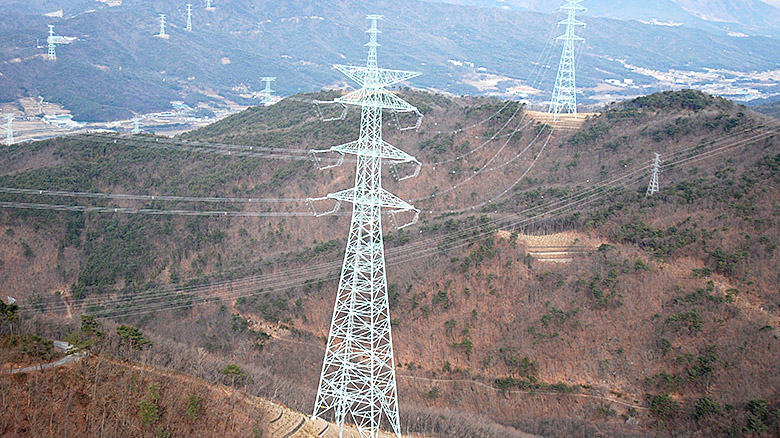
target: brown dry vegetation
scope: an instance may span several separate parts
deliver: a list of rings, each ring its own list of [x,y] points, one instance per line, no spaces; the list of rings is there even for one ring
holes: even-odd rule
[[[556,199],[650,160],[654,152],[666,154],[698,145],[738,141],[769,121],[745,109],[698,93],[684,92],[653,96],[614,107],[586,121],[579,132],[554,133],[532,172],[506,196],[464,215],[425,214],[419,226],[387,233],[390,292],[403,431],[435,432],[447,437],[516,437],[525,432],[547,437],[594,436],[769,436],[778,433],[780,409],[780,230],[778,201],[780,140],[769,136],[708,159],[664,170],[660,195],[644,199],[647,176],[576,209],[516,227],[495,229],[491,222]],[[198,282],[256,274],[270,275],[327,263],[296,282],[259,283],[237,295],[229,284],[209,291],[229,298],[192,307],[186,297],[182,309],[119,319],[141,327],[154,344],[141,354],[110,343],[99,348],[155,365],[172,368],[216,382],[225,363],[241,363],[252,379],[243,389],[307,413],[313,404],[348,218],[224,219],[115,217],[84,214],[7,212],[2,218],[6,233],[1,270],[13,279],[3,286],[25,300],[27,325],[48,336],[62,336],[79,327],[57,303],[79,299],[52,295],[65,284],[85,298],[132,295],[171,282]],[[86,145],[79,139],[51,141],[5,152],[8,163],[35,162],[29,157],[46,153],[85,167],[22,170],[1,178],[4,186],[163,194],[284,197],[318,196],[351,185],[351,164],[319,173],[313,165],[251,158],[215,157],[135,146],[128,151],[102,139]],[[470,150],[499,130],[515,109],[511,106],[480,126],[452,134],[493,114],[504,103],[412,93],[407,96],[427,113],[421,132],[390,133],[387,139],[427,163],[441,162]],[[342,124],[320,124],[306,104],[292,100],[267,108],[254,109],[185,137],[189,139],[282,147],[282,134],[289,134],[294,148],[323,147],[354,139],[355,116]],[[500,194],[526,170],[543,145],[537,142],[510,165],[476,176],[448,194],[414,203],[425,212],[470,206]],[[498,152],[504,141],[494,141],[465,160],[423,168],[420,178],[397,183],[387,176],[387,188],[407,198],[421,197],[464,181]],[[571,230],[608,244],[574,257],[572,264],[548,264],[529,257],[523,240],[514,241],[511,232],[531,234]],[[431,245],[432,254],[410,263],[394,263],[419,240],[445,236],[464,244],[456,248]],[[528,125],[494,158],[495,163],[508,162],[535,138],[540,126]],[[20,239],[28,243],[33,254],[57,254],[24,264]],[[37,269],[48,274],[32,287],[23,280]],[[99,163],[108,158],[124,164],[114,173]],[[767,401],[766,416],[760,412],[756,400]],[[130,302],[122,312],[144,309]]]

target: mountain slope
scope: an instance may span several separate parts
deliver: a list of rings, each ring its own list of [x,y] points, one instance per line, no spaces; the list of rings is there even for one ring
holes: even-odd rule
[[[376,12],[385,14],[380,64],[424,73],[413,86],[462,94],[529,94],[534,102],[545,101],[552,86],[557,49],[552,45],[558,15],[464,7],[407,0],[375,3],[315,1],[259,2],[249,4],[236,0],[225,0],[213,11],[195,8],[193,33],[183,31],[184,7],[164,2],[126,2],[117,7],[73,0],[63,2],[64,18],[45,17],[15,3],[0,11],[0,53],[6,61],[0,64],[4,85],[0,90],[0,101],[11,102],[22,97],[42,97],[70,109],[77,120],[112,120],[169,108],[171,101],[180,100],[194,107],[201,101],[223,106],[227,101],[257,103],[246,94],[263,88],[260,78],[267,75],[281,77],[274,88],[284,95],[346,84],[346,80],[331,65],[335,63],[363,64],[365,56],[365,13]],[[659,71],[715,69],[749,72],[776,69],[780,41],[762,38],[737,38],[703,31],[593,18],[586,32],[587,42],[579,70],[579,80],[586,98],[601,94],[607,79],[633,79],[635,86],[629,89],[609,88],[616,96],[643,94],[661,87],[657,79],[628,69],[623,63]],[[54,24],[58,35],[77,37],[78,41],[58,47],[58,59],[55,63],[45,60],[44,49],[35,48],[36,41],[46,39],[46,24]],[[170,40],[156,38],[158,13],[168,14]]]
[[[462,436],[517,437],[524,432],[552,438],[604,433],[612,437],[652,437],[661,428],[680,435],[701,431],[715,437],[763,423],[765,438],[778,431],[776,417],[753,412],[763,399],[770,413],[779,408],[777,363],[780,316],[777,194],[780,152],[775,123],[730,102],[690,91],[657,94],[608,108],[575,131],[555,131],[531,121],[522,106],[484,98],[458,98],[408,91],[403,95],[427,115],[419,132],[387,131],[386,139],[426,163],[418,178],[397,182],[388,171],[383,184],[422,210],[421,222],[410,229],[386,231],[388,273],[403,429],[413,432],[464,431]],[[67,313],[87,312],[137,326],[154,337],[148,360],[185,370],[196,366],[196,347],[214,363],[241,363],[258,383],[252,391],[307,413],[315,394],[349,216],[265,218],[107,215],[96,213],[2,210],[1,271],[9,294],[18,298],[30,326],[50,327],[38,321],[63,321],[55,330],[72,331]],[[308,161],[273,159],[239,145],[289,150],[321,148],[355,139],[358,123],[354,112],[342,123],[321,123],[311,103],[334,94],[301,95],[269,107],[255,108],[173,141],[145,136],[92,136],[52,140],[2,150],[0,187],[168,195],[298,199],[323,196],[353,183],[353,164],[321,171]],[[90,199],[3,193],[2,201],[199,211],[308,211],[305,204],[255,205],[154,200]],[[662,192],[651,199],[644,196],[649,175],[646,165],[654,152],[663,153]],[[546,245],[547,251],[567,253],[568,263],[547,263],[531,255]],[[494,435],[467,432],[493,429]]]

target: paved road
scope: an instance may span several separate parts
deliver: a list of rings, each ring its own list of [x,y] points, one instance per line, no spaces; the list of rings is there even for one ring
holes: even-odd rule
[[[77,354],[71,354],[61,359],[54,362],[39,365],[16,369],[4,370],[0,371],[0,374],[14,374],[38,371],[54,368],[76,362],[87,355],[87,353],[79,353]],[[63,352],[67,352],[71,347],[71,345],[62,341],[54,341],[55,347]]]

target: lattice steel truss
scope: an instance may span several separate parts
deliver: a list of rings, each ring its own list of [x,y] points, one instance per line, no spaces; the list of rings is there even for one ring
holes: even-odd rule
[[[14,141],[13,126],[12,127],[14,118],[13,114],[9,114],[8,116],[7,114],[7,128],[6,126],[7,134],[6,145],[10,146],[11,145],[12,145]]]
[[[575,34],[577,26],[586,26],[583,22],[576,19],[576,13],[586,11],[586,8],[579,4],[584,0],[567,0],[566,4],[561,7],[562,11],[567,11],[567,18],[558,24],[566,26],[565,34],[558,37],[558,40],[564,41],[564,45],[550,107],[549,112],[553,114],[556,122],[560,113],[569,113],[574,114],[576,119],[577,113],[576,78],[575,63],[576,43],[585,39]]]
[[[357,168],[354,188],[328,195],[329,199],[353,203],[352,220],[314,410],[313,419],[332,412],[343,438],[345,421],[353,420],[363,438],[376,438],[381,425],[388,425],[397,437],[401,437],[386,276],[381,215],[383,207],[398,212],[418,212],[414,207],[382,188],[381,179],[383,159],[396,163],[420,164],[415,158],[382,140],[382,110],[419,113],[416,108],[384,88],[415,77],[418,73],[377,68],[377,57],[378,15],[368,15],[370,22],[367,65],[363,67],[336,65],[337,69],[363,87],[334,101],[343,105],[354,105],[362,108],[360,136],[356,141],[333,147],[328,151],[357,156]]]
[[[166,28],[166,15],[164,14],[159,14],[160,30],[159,34],[157,36],[161,37],[162,38],[166,38],[167,36],[165,28]]]
[[[56,61],[56,47],[54,31],[54,25],[48,25],[49,29],[49,37],[47,38],[48,48],[48,54],[49,60]]]
[[[652,196],[660,191],[659,182],[659,176],[661,169],[661,162],[660,155],[656,152],[652,170],[652,174],[651,178],[646,194],[647,197]]]
[[[271,85],[272,82],[276,81],[276,77],[264,77],[260,80],[265,81],[265,89],[262,91],[264,103],[269,103],[272,101],[273,95],[274,90],[272,90]]]
[[[186,30],[188,31],[192,31],[192,4],[186,4],[187,9],[187,13]]]

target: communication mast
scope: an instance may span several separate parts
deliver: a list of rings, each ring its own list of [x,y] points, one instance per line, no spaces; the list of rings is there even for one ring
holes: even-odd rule
[[[156,36],[160,38],[167,39],[169,38],[169,35],[165,33],[167,32],[165,31],[166,23],[166,15],[164,14],[159,14],[160,26],[160,32]]]
[[[558,24],[566,26],[565,34],[556,39],[564,41],[564,45],[550,107],[549,112],[554,115],[554,120],[558,121],[558,115],[562,113],[571,113],[577,119],[576,75],[575,68],[575,44],[585,39],[575,34],[577,26],[586,26],[583,22],[576,19],[576,13],[588,10],[579,4],[584,0],[567,0],[566,4],[561,7],[562,11],[567,11],[567,18]]]
[[[49,35],[47,39],[48,45],[48,56],[50,60],[55,61],[56,59],[56,48],[54,30],[54,25],[48,25],[49,29]]]
[[[187,9],[187,17],[186,30],[188,31],[192,31],[192,4],[187,3],[189,4],[186,5]]]
[[[6,126],[7,134],[6,145],[8,145],[9,146],[13,144],[14,140],[13,130],[13,126],[12,126],[14,118],[13,114],[8,114],[7,117],[7,128]]]
[[[265,103],[270,103],[272,99],[272,93],[275,91],[271,89],[271,82],[275,81],[277,79],[274,77],[265,77],[261,79],[261,80],[266,82],[265,89],[262,91],[263,95],[263,99]]]
[[[420,211],[382,188],[381,179],[383,159],[396,163],[420,164],[415,158],[382,140],[382,110],[420,114],[416,108],[384,88],[418,76],[420,73],[382,69],[377,67],[377,22],[382,16],[368,15],[371,24],[366,67],[335,65],[337,69],[363,87],[334,101],[340,104],[362,107],[360,135],[358,140],[329,148],[333,153],[357,155],[355,187],[326,196],[333,201],[353,203],[352,219],[313,415],[315,419],[325,414],[332,414],[340,428],[340,437],[344,437],[344,423],[350,419],[356,424],[361,438],[377,438],[381,423],[389,424],[396,437],[401,437],[388,298],[381,216],[382,208],[391,208],[393,213],[415,211],[415,222]]]
[[[652,196],[660,191],[659,182],[659,176],[661,169],[661,164],[660,155],[656,152],[655,159],[653,165],[651,179],[646,193],[646,197]]]

